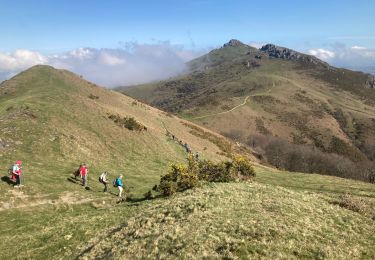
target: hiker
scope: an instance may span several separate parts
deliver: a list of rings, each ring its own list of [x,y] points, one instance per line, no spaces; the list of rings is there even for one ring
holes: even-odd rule
[[[199,155],[198,150],[195,154],[195,156],[194,156],[196,161],[199,161]]]
[[[104,172],[100,175],[99,180],[104,186],[104,191],[102,192],[107,192],[108,190],[108,186],[109,180],[107,179],[108,175],[108,174],[106,171]]]
[[[119,192],[118,197],[121,198],[122,198],[123,187],[123,183],[122,180],[123,176],[121,174],[114,182],[114,186],[118,188],[119,190]]]
[[[18,161],[20,160],[16,161],[12,169],[12,179],[15,180],[16,184],[15,187],[20,187],[21,185],[21,181],[22,169],[21,164],[22,166],[22,161]]]
[[[184,146],[186,150],[187,153],[191,153],[191,149],[189,147],[187,143],[185,143]]]
[[[86,187],[87,185],[87,179],[88,169],[85,164],[81,164],[83,165],[81,166],[79,171],[80,173],[80,175],[82,179],[82,186]]]

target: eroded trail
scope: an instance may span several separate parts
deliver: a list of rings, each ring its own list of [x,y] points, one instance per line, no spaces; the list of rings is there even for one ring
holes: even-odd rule
[[[229,113],[239,108],[240,107],[244,106],[247,102],[247,101],[250,96],[246,96],[246,97],[243,102],[244,103],[240,103],[242,104],[236,106],[229,110],[217,113],[201,116],[193,118],[194,119],[201,119],[213,116],[221,115],[224,114]]]
[[[81,204],[85,203],[92,202],[98,199],[83,196],[83,195],[76,192],[65,192],[58,197],[60,198],[54,199],[48,198],[48,196],[31,196],[27,195],[21,190],[8,190],[8,196],[9,200],[0,202],[0,212],[3,211],[13,209],[27,208],[44,205],[66,205]]]
[[[228,110],[222,112],[210,114],[202,116],[200,116],[192,118],[193,120],[206,118],[209,117],[225,114],[229,113],[245,105],[250,97],[258,96],[270,93],[273,88],[275,87],[275,83],[273,81],[273,86],[264,93],[262,93],[251,95],[246,96],[243,102],[240,104]]]

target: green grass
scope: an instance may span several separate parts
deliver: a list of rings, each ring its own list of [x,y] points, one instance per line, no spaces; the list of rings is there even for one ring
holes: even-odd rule
[[[5,176],[7,167],[16,159],[24,160],[25,187],[19,190],[0,182],[0,259],[72,259],[82,254],[91,258],[102,256],[118,258],[151,257],[188,257],[297,258],[374,258],[374,227],[373,216],[375,189],[373,185],[333,177],[283,172],[258,166],[256,183],[235,183],[206,185],[168,199],[162,198],[141,202],[142,194],[149,190],[167,170],[170,163],[185,160],[185,152],[180,146],[165,135],[166,128],[192,147],[193,151],[200,151],[202,157],[216,161],[223,159],[216,135],[207,130],[196,130],[198,134],[191,133],[192,129],[182,120],[140,103],[134,105],[134,100],[117,93],[99,88],[66,71],[59,71],[40,65],[0,85],[0,139],[10,145],[0,149],[1,165]],[[97,179],[102,170],[110,170],[111,180],[120,173],[124,175],[126,188],[134,195],[132,201],[117,204],[116,189],[112,187],[112,194],[103,194],[101,185]],[[138,133],[121,128],[108,119],[108,114],[116,114],[133,117],[148,128],[147,132]],[[92,191],[85,191],[81,185],[67,180],[80,162],[86,162],[89,166],[89,182]]]
[[[375,255],[374,240],[374,212],[357,212],[338,206],[340,196],[345,195],[355,199],[361,198],[361,203],[370,206],[369,211],[374,210],[375,200],[375,185],[334,177],[309,174],[282,172],[256,165],[257,176],[255,183],[205,184],[200,188],[182,193],[174,197],[140,202],[129,202],[116,204],[116,199],[112,194],[102,195],[98,186],[88,193],[76,193],[77,198],[71,198],[71,204],[67,201],[56,201],[43,205],[0,211],[0,227],[3,231],[0,237],[4,242],[0,248],[2,258],[38,259],[53,258],[71,259],[82,253],[89,258],[100,257],[129,258],[136,257],[178,257],[187,258],[191,256],[226,257],[307,258],[371,258]],[[6,250],[12,245],[12,239],[23,240],[21,251]],[[80,205],[75,203],[89,198],[91,200]],[[86,252],[87,247],[95,246]]]
[[[317,259],[347,259],[360,258],[369,259],[375,257],[374,236],[375,227],[373,220],[359,214],[340,207],[329,202],[316,193],[292,190],[278,186],[256,183],[245,183],[208,184],[201,188],[185,192],[170,199],[156,201],[152,206],[146,209],[140,214],[127,221],[125,225],[114,233],[91,240],[95,245],[82,256],[90,258],[131,258],[135,255],[140,258],[263,258],[296,259],[302,258]],[[261,178],[264,173],[259,173]]]

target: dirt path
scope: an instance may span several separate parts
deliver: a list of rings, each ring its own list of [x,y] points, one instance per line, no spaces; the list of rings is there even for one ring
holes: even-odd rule
[[[213,116],[215,116],[229,113],[245,105],[250,97],[258,96],[266,94],[271,92],[271,90],[275,87],[275,83],[273,81],[273,85],[269,90],[268,88],[267,92],[251,95],[246,96],[243,102],[243,103],[240,104],[234,107],[229,110],[217,113],[201,116],[196,117],[192,118],[193,120],[197,119],[201,119]]]
[[[29,208],[32,207],[49,204],[50,205],[65,205],[82,204],[90,202],[93,202],[97,200],[103,200],[96,198],[89,198],[85,197],[78,193],[74,192],[66,192],[62,193],[58,199],[49,199],[48,196],[31,196],[25,195],[23,191],[19,190],[9,190],[7,196],[10,200],[0,202],[0,212],[11,209]]]

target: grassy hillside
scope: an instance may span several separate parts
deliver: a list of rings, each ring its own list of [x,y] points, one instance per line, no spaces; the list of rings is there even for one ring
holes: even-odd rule
[[[210,158],[217,157],[216,153],[220,151],[215,145],[205,140],[200,140],[190,134],[187,127],[179,119],[169,116],[165,113],[112,91],[106,90],[90,83],[69,72],[56,70],[50,67],[38,66],[24,72],[0,86],[0,108],[1,146],[0,153],[4,170],[17,159],[24,160],[25,180],[28,193],[34,195],[41,192],[45,194],[55,195],[72,185],[66,179],[70,173],[82,162],[87,163],[91,171],[89,182],[96,183],[97,175],[104,170],[110,171],[113,179],[115,174],[123,174],[130,187],[134,186],[135,192],[143,192],[155,182],[171,162],[185,158],[185,153],[182,148],[165,136],[166,127],[191,146],[193,150],[203,151],[205,147],[204,156]],[[146,132],[131,131],[119,126],[109,118],[110,115],[128,116],[133,117],[147,128]],[[3,195],[8,189],[2,189]]]
[[[60,255],[66,245],[77,250],[76,246],[84,244],[86,240],[94,236],[110,225],[120,222],[135,210],[122,207],[118,208],[114,207],[117,201],[115,188],[108,194],[103,194],[101,185],[98,181],[98,177],[103,170],[110,171],[110,181],[119,175],[123,173],[126,189],[134,199],[140,198],[159,181],[161,175],[167,172],[170,163],[185,160],[186,152],[181,146],[166,135],[166,129],[188,144],[195,151],[199,151],[204,158],[220,160],[222,151],[219,147],[207,139],[198,137],[190,133],[190,128],[185,125],[184,121],[136,101],[116,92],[104,89],[86,81],[73,73],[46,66],[36,66],[0,84],[0,167],[2,171],[2,182],[0,182],[0,217],[2,229],[2,242],[0,257],[23,258]],[[18,189],[13,187],[7,177],[7,170],[16,160],[23,160],[24,181],[25,187]],[[108,116],[117,114],[121,117],[132,117],[147,128],[147,131],[132,131],[117,124]],[[71,179],[72,173],[82,161],[89,166],[89,176],[88,181],[91,191],[84,190],[79,181]],[[14,238],[22,240],[21,253],[13,249]],[[73,238],[64,239],[65,232],[73,234]]]
[[[375,189],[370,185],[329,177],[282,173],[258,169],[259,181],[252,183],[210,184],[195,190],[186,192],[170,199],[160,200],[142,209],[141,213],[107,234],[92,240],[90,246],[81,254],[82,259],[103,258],[131,258],[136,255],[140,258],[220,258],[224,257],[231,258],[326,259],[372,259],[375,255],[374,220],[367,216],[342,207],[343,198],[337,194],[349,192],[369,203],[368,207],[375,205]],[[270,185],[272,178],[277,184]],[[297,182],[289,181],[290,177]],[[346,195],[352,201],[356,200]],[[363,201],[357,204],[364,205]],[[371,214],[375,213],[372,207]]]
[[[255,183],[204,184],[197,189],[181,193],[171,198],[158,198],[151,200],[143,200],[143,193],[149,190],[167,170],[169,163],[185,160],[186,153],[182,147],[165,134],[166,130],[190,145],[194,151],[200,151],[203,157],[217,161],[225,158],[221,155],[230,152],[248,152],[233,145],[221,136],[166,113],[143,104],[121,94],[98,87],[67,71],[58,70],[45,66],[36,66],[0,85],[0,151],[3,174],[0,192],[0,259],[70,259],[80,257],[87,259],[97,258],[172,257],[243,257],[310,258],[373,258],[375,253],[374,245],[375,189],[373,185],[339,178],[284,172],[255,164],[257,176]],[[103,194],[102,186],[96,181],[101,170],[110,170],[112,180],[117,174],[124,173],[126,190],[134,195],[127,201],[119,203],[116,197],[116,189],[112,187],[110,194]],[[6,182],[6,169],[16,158],[24,161],[25,187],[20,189],[14,188]],[[90,191],[68,179],[81,161],[88,164]],[[146,132],[131,131],[116,124],[109,116],[118,114],[122,117],[131,116],[147,128]]]
[[[286,58],[276,58],[270,54],[250,47],[242,44],[238,46],[225,46],[191,62],[196,68],[198,63],[203,63],[216,57],[223,57],[202,70],[196,69],[187,75],[161,82],[119,89],[124,93],[167,111],[172,112],[193,122],[225,135],[236,141],[254,146],[252,140],[258,136],[273,136],[298,145],[305,145],[317,147],[323,152],[339,154],[353,161],[375,161],[375,110],[374,106],[375,90],[366,86],[371,77],[368,74],[330,67],[326,64],[303,54],[295,54],[298,59]],[[263,153],[264,147],[253,147],[259,153]]]

